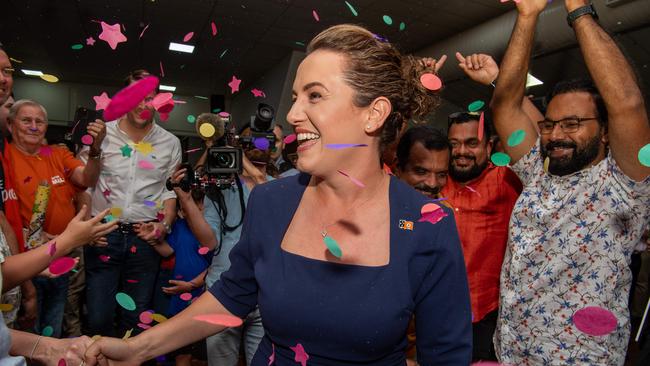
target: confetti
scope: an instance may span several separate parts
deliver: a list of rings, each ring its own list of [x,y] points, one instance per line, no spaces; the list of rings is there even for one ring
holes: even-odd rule
[[[194,32],[190,32],[186,34],[183,38],[183,42],[187,42],[191,40],[194,35]]]
[[[105,263],[109,261],[111,257],[107,255],[99,255],[100,262],[101,261]]]
[[[124,337],[123,335],[122,339],[125,340],[131,337],[131,336],[133,329],[132,327],[131,329],[130,329],[126,331]]]
[[[594,306],[589,306],[577,311],[573,316],[573,322],[577,329],[588,335],[597,336],[603,336],[612,333],[617,327],[617,317],[609,310]]]
[[[328,235],[327,235],[322,239],[325,244],[329,252],[336,257],[340,259],[342,256],[342,251],[340,247],[337,242],[333,238]]]
[[[227,327],[240,327],[243,323],[242,319],[234,316],[223,314],[204,314],[202,315],[197,315],[192,318],[196,320],[205,322],[216,325],[221,325]]]
[[[159,323],[162,323],[168,320],[165,316],[155,313],[157,314],[153,314],[152,317],[153,320]]]
[[[384,23],[390,26],[391,24],[392,26],[393,21],[391,17],[387,15],[384,15],[383,18]]]
[[[92,37],[88,37],[86,40],[86,45],[93,46],[94,46],[95,42],[96,42],[94,38]]]
[[[150,25],[150,23],[146,25],[143,29],[139,36],[139,39],[141,39],[145,32],[148,28]]]
[[[144,120],[149,120],[153,116],[152,112],[148,109],[143,109],[139,116],[139,117]]]
[[[650,167],[650,144],[647,144],[639,150],[638,155],[638,159],[641,164],[647,167]]]
[[[156,206],[156,202],[148,200],[144,200],[144,205],[148,207],[154,207]]]
[[[120,148],[121,153],[123,157],[131,157],[131,154],[133,150],[128,144],[126,144]]]
[[[216,132],[216,130],[214,126],[210,123],[203,123],[199,128],[199,133],[202,137],[207,138],[211,138]]]
[[[242,80],[236,78],[233,74],[232,79],[228,84],[228,85],[231,89],[231,93],[234,94],[234,93],[239,91],[240,84]]]
[[[473,102],[468,105],[468,110],[471,112],[476,112],[482,109],[485,105],[485,104],[483,101],[479,100]]]
[[[48,249],[48,255],[50,256],[54,256],[56,252],[57,248],[56,247],[56,243],[57,242],[53,241],[49,244]]]
[[[126,283],[136,284],[134,283],[139,283],[139,281],[137,280],[129,279],[125,280],[128,282]]]
[[[154,76],[148,76],[134,83],[133,83],[121,90],[114,96],[104,112],[104,116],[107,121],[114,120],[124,115],[138,106],[141,101],[158,87],[159,79]]]
[[[420,81],[421,83],[426,89],[434,91],[440,90],[442,86],[442,82],[440,78],[434,74],[430,73],[426,73],[422,75],[421,74]]]
[[[253,141],[254,146],[258,149],[264,151],[268,150],[270,146],[269,140],[264,137],[259,137],[261,138],[255,138]]]
[[[224,111],[225,112],[220,112],[218,115],[223,118],[227,118],[231,115],[229,113]]]
[[[294,361],[301,364],[301,366],[306,366],[309,358],[309,356],[305,351],[303,346],[299,343],[295,346],[290,348],[295,354]]]
[[[55,332],[54,331],[53,327],[48,325],[44,329],[43,327],[42,334],[43,336],[48,337],[53,336],[51,335]]]
[[[195,123],[196,121],[196,117],[193,115],[188,115],[186,119],[188,123]]]
[[[74,258],[68,257],[61,257],[51,262],[48,268],[53,275],[60,275],[64,274],[68,272],[74,268],[77,262]]]
[[[108,43],[110,47],[114,50],[116,49],[118,44],[127,41],[127,37],[124,36],[121,32],[119,24],[110,25],[102,21],[100,23],[102,28],[102,32],[99,36],[99,39],[104,41]]]
[[[192,153],[203,150],[203,148],[199,147],[200,148],[189,149],[191,150],[186,150],[185,153]]]
[[[94,139],[91,135],[87,134],[86,134],[81,137],[81,141],[83,145],[92,145],[94,141]]]
[[[105,110],[106,107],[110,104],[111,100],[108,96],[106,92],[101,92],[103,93],[97,96],[93,96],[93,100],[95,101],[96,106],[95,110]]]
[[[421,209],[421,217],[417,222],[428,222],[432,224],[435,224],[442,220],[444,217],[448,216],[446,212],[438,205],[434,203],[426,203]]]
[[[67,364],[65,360],[65,358],[64,360],[63,358],[59,360],[57,364],[57,366],[66,366]]]
[[[495,152],[491,157],[491,161],[497,166],[507,166],[510,162],[511,158],[507,154],[500,152]]]
[[[405,30],[406,26],[407,25],[403,22],[400,22],[399,29],[401,31]]]
[[[152,144],[147,142],[140,142],[136,144],[135,145],[135,149],[142,154],[147,155],[153,152],[154,149],[153,148]]]
[[[342,149],[360,147],[366,147],[369,145],[365,144],[328,144],[327,143],[326,148],[337,150],[338,149]]]
[[[482,141],[484,137],[485,127],[484,113],[482,111],[479,118],[478,129],[478,136],[477,136],[479,141]]]
[[[134,245],[133,244],[130,248],[130,252],[133,254],[136,254],[137,250],[137,247]]]
[[[140,323],[136,324],[142,329],[146,330],[151,328],[151,326],[147,324]]]
[[[544,161],[543,168],[546,173],[548,173],[549,169],[550,159],[549,157],[546,157]]]
[[[121,307],[129,311],[132,311],[136,309],[136,305],[133,299],[127,294],[122,292],[118,292],[115,296],[116,300]]]
[[[190,301],[192,299],[192,295],[193,294],[185,292],[187,293],[183,293],[179,296],[181,300],[186,301]]]
[[[345,1],[345,3],[348,7],[351,12],[355,17],[358,16],[358,13],[354,7],[347,1]]]
[[[215,36],[217,35],[217,28],[215,23],[213,22],[211,22],[211,25],[212,35]]]
[[[176,102],[173,98],[173,94],[168,92],[160,93],[156,95],[152,101],[152,105],[158,112],[162,114],[166,113],[170,113],[174,107]]]
[[[163,65],[162,61],[159,61],[160,70],[161,74],[161,77],[164,77],[165,76],[164,71]]]
[[[297,139],[296,134],[289,134],[291,135],[287,135],[284,139],[284,143],[286,144],[290,144],[292,143]]]
[[[8,312],[13,310],[14,309],[14,305],[12,304],[0,304],[0,311],[4,312]]]
[[[316,10],[312,10],[312,15],[317,22],[321,21],[320,20],[318,13],[317,14]]]
[[[52,152],[52,148],[49,146],[41,146],[39,150],[39,154],[43,156],[51,156]]]
[[[110,210],[110,214],[114,217],[121,217],[122,213],[122,209],[118,207],[112,207]]]
[[[25,184],[30,182],[32,178],[31,176],[27,176],[23,181],[24,185]]]
[[[520,129],[519,129],[515,131],[509,136],[509,137],[507,141],[507,145],[511,147],[514,147],[522,143],[526,135],[524,130]]]
[[[275,359],[275,347],[273,343],[272,344],[272,353],[269,357],[268,366],[269,366],[274,363]]]
[[[152,319],[153,312],[148,310],[147,311],[143,311],[139,316],[140,323],[149,324],[153,322],[153,317]]]
[[[201,247],[198,249],[198,253],[201,255],[205,255],[211,250],[207,247]]]
[[[220,55],[220,58],[223,58],[224,56],[228,51],[228,49],[224,50]]]
[[[49,74],[42,74],[44,75],[40,75],[40,78],[45,81],[52,83],[55,83],[59,81],[59,78],[53,75]]]
[[[84,47],[83,46],[82,44],[75,44],[71,46],[71,49],[76,50],[80,50]]]
[[[354,184],[362,188],[365,188],[365,184],[357,179],[353,177],[342,171],[338,170],[338,174],[339,173],[350,179]]]
[[[297,41],[294,43],[300,46],[303,46],[304,48],[305,44],[303,42]]]
[[[257,89],[252,89],[251,92],[254,96],[255,97],[266,97],[264,91]]]

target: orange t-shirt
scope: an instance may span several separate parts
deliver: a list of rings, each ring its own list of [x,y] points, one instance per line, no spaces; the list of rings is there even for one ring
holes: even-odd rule
[[[69,150],[56,146],[44,146],[37,156],[26,155],[15,147],[15,143],[10,143],[7,150],[7,157],[12,162],[11,167],[13,171],[14,187],[20,203],[20,211],[23,227],[28,227],[31,218],[36,191],[40,181],[46,181],[50,187],[50,194],[45,216],[44,231],[53,235],[57,235],[64,231],[67,225],[76,214],[73,199],[77,190],[69,179],[75,168],[85,166],[81,161],[75,158]]]

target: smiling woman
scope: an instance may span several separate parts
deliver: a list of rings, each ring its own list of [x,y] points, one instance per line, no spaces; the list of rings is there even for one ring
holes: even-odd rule
[[[307,56],[298,69],[293,88],[293,104],[287,118],[298,137],[298,167],[304,174],[259,185],[251,192],[240,241],[230,253],[231,267],[210,290],[177,316],[127,341],[103,338],[88,350],[87,362],[92,366],[99,356],[129,364],[136,364],[223,330],[225,326],[194,321],[196,316],[213,313],[245,317],[259,305],[266,333],[252,361],[252,365],[293,365],[297,362],[334,365],[405,365],[407,323],[416,316],[418,362],[422,365],[468,365],[471,357],[471,320],[468,289],[463,258],[453,216],[446,208],[440,208],[439,221],[421,220],[421,210],[428,200],[406,184],[385,174],[381,168],[380,153],[385,146],[393,141],[407,119],[427,114],[437,103],[436,95],[418,83],[425,66],[414,58],[400,55],[394,46],[361,27],[341,24],[325,30],[310,43]]]

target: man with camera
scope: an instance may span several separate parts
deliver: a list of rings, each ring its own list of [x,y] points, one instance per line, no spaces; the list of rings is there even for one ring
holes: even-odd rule
[[[94,154],[86,149],[81,151],[82,158],[100,160],[102,173],[92,192],[92,214],[96,215],[106,208],[110,208],[112,219],[120,219],[119,229],[85,248],[86,282],[86,297],[88,312],[87,326],[89,334],[122,335],[131,328],[135,334],[143,330],[137,326],[139,314],[149,308],[154,289],[161,256],[146,242],[169,233],[176,214],[176,194],[165,189],[165,180],[173,174],[181,160],[181,145],[179,139],[155,123],[153,119],[155,111],[151,105],[155,93],[151,92],[139,105],[118,120],[106,123],[106,137],[99,152]],[[123,292],[130,296],[135,304],[135,310],[129,311],[118,307],[114,299],[117,292]],[[150,74],[142,69],[131,73],[125,80],[125,87],[146,77]],[[152,230],[138,231],[139,225],[147,222]],[[114,328],[114,314],[118,312],[118,327]]]

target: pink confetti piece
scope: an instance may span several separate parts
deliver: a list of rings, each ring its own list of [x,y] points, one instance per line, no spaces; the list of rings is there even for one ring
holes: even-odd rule
[[[138,280],[130,279],[125,280],[129,283],[134,284],[139,282]]]
[[[284,143],[286,144],[290,144],[294,142],[297,138],[296,134],[289,134],[291,135],[287,135],[284,139]]]
[[[235,75],[234,76],[233,74],[232,79],[227,85],[231,88],[231,93],[234,94],[234,93],[239,91],[240,85],[242,80],[241,79],[237,79]]]
[[[52,152],[52,148],[49,146],[41,146],[39,150],[39,154],[42,156],[51,156]]]
[[[77,263],[75,259],[70,257],[61,257],[56,259],[50,263],[49,268],[50,272],[55,275],[61,275],[66,273],[73,269]]]
[[[470,191],[477,194],[477,195],[481,196],[480,192],[479,192],[470,186],[468,185],[464,187],[466,188]]]
[[[146,324],[151,324],[153,321],[152,312],[148,311],[144,311],[139,315],[139,319],[141,323]]]
[[[597,306],[589,306],[577,311],[573,316],[573,321],[577,329],[588,335],[597,336],[603,336],[611,333],[617,329],[617,318],[611,311]]]
[[[190,301],[192,298],[193,297],[191,293],[186,293],[188,292],[184,293],[183,293],[179,296],[181,300],[188,301]]]
[[[140,323],[138,323],[138,327],[140,327],[142,329],[146,330],[151,328],[151,325]]]
[[[201,247],[198,249],[198,253],[201,255],[205,255],[211,250],[207,247]]]
[[[111,257],[107,255],[99,255],[99,257],[100,261],[105,262],[105,263],[109,261]]]
[[[130,248],[130,252],[134,254],[137,252],[137,247],[134,245],[133,244]]]
[[[147,30],[150,25],[150,23],[146,25],[142,31],[139,36],[139,39],[141,39],[145,32]]]
[[[58,361],[57,366],[67,366],[66,360],[62,358],[63,359],[61,359]]]
[[[337,150],[338,149],[342,149],[358,147],[366,147],[369,145],[365,144],[328,144],[327,143],[326,148]]]
[[[357,179],[340,170],[338,170],[338,174],[339,173],[350,179],[354,184],[362,188],[365,188],[365,184]]]
[[[225,112],[220,112],[218,115],[223,118],[227,118],[231,115],[229,113],[224,111]]]
[[[211,25],[212,35],[215,36],[217,35],[217,28],[215,23],[213,22],[211,22]]]
[[[274,363],[275,359],[275,347],[273,343],[272,344],[272,353],[269,357],[268,366],[272,365]]]
[[[156,218],[157,216],[157,220],[160,221],[164,220],[165,216],[166,215],[162,212],[158,212]]]
[[[141,169],[146,170],[151,170],[155,169],[155,165],[149,161],[144,160],[140,160],[138,163],[138,167]]]
[[[317,14],[316,10],[312,10],[312,14],[314,18],[318,23],[320,20],[318,13]]]
[[[251,89],[251,93],[255,96],[253,97],[263,97],[265,98],[266,96],[264,92],[264,91],[257,89]]]
[[[299,363],[302,365],[300,366],[306,366],[309,356],[305,351],[303,346],[299,343],[293,347],[289,347],[290,349],[294,351],[295,355],[294,360]]]
[[[102,32],[99,36],[99,39],[107,42],[112,49],[115,50],[118,44],[127,41],[127,37],[126,37],[121,33],[119,24],[110,25],[102,21],[101,20],[100,24],[102,28]]]
[[[168,120],[169,118],[169,113],[159,113],[159,116],[160,120],[164,122]]]
[[[109,98],[106,92],[102,92],[101,94],[97,96],[93,96],[96,106],[95,110],[103,110],[108,106],[111,101],[111,98]]]
[[[145,109],[140,113],[139,117],[144,120],[148,120],[152,117],[152,113],[150,110],[146,109]]]
[[[56,252],[56,243],[55,241],[51,241],[48,247],[48,255],[53,257]]]
[[[114,120],[124,115],[138,106],[139,103],[150,93],[156,89],[159,83],[159,79],[154,76],[148,76],[132,84],[121,90],[114,96],[104,112],[104,118],[108,121]]]
[[[187,42],[191,40],[194,35],[194,32],[190,32],[186,34],[183,39],[183,42]]]
[[[192,318],[196,320],[205,322],[216,325],[220,325],[228,327],[240,327],[243,323],[242,319],[234,316],[223,314],[205,314],[203,315],[197,315]]]
[[[479,119],[478,130],[478,140],[481,141],[483,140],[484,136],[484,112],[481,112]]]
[[[91,36],[86,39],[86,45],[93,46],[94,46],[95,42],[96,42],[94,38]]]
[[[107,189],[103,191],[102,192],[103,196],[107,199],[108,199],[109,195],[110,197],[111,191]]]
[[[159,61],[161,76],[162,77],[166,76],[165,75],[162,61]]]
[[[436,75],[431,73],[426,73],[422,75],[421,74],[420,80],[421,84],[427,89],[432,91],[436,91],[442,88],[442,83],[441,79]]]
[[[183,279],[183,275],[178,274],[178,275],[175,276],[175,279]]]
[[[94,141],[94,139],[91,135],[87,134],[86,134],[82,136],[81,141],[83,145],[92,145]]]
[[[184,152],[188,153],[191,153],[203,150],[203,148],[196,148],[194,149],[187,150]]]
[[[434,203],[428,203],[422,206],[421,213],[421,217],[417,222],[428,222],[432,224],[436,224],[437,223],[447,216],[446,212],[438,205]]]

